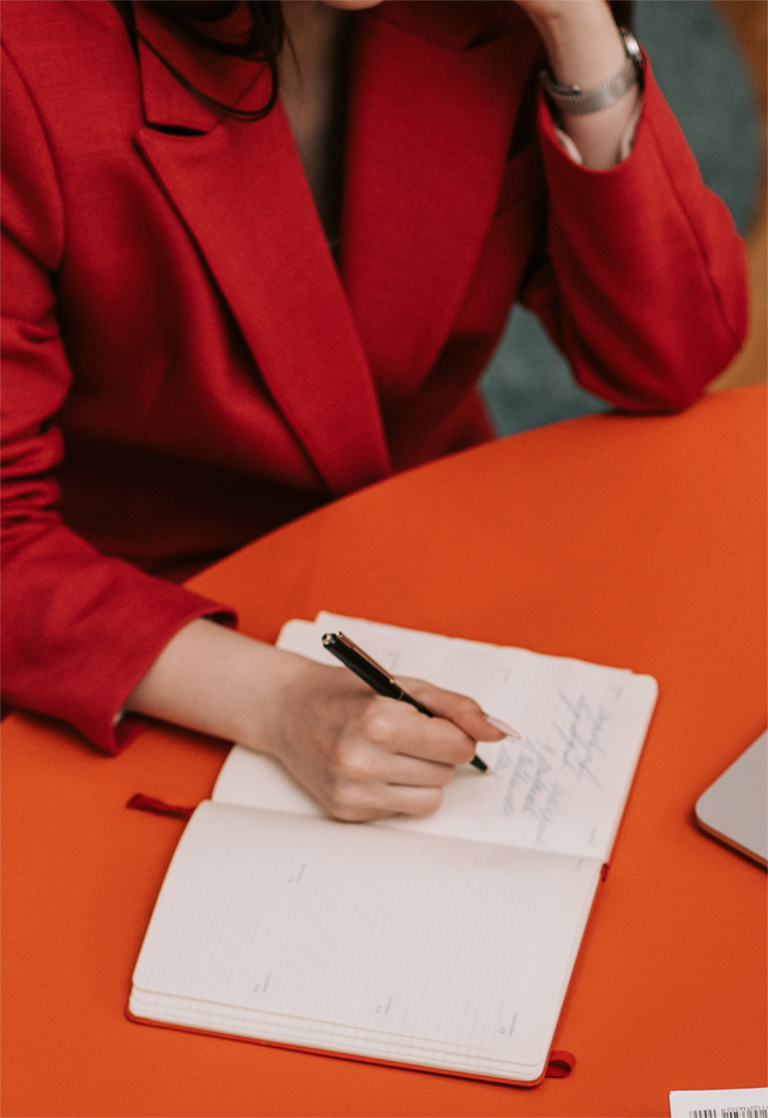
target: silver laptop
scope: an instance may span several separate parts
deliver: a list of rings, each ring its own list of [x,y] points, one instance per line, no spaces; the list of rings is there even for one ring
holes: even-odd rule
[[[700,796],[695,807],[695,816],[702,829],[764,866],[768,867],[768,729]]]

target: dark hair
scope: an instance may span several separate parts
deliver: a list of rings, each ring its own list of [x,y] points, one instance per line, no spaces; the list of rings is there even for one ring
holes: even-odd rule
[[[139,39],[190,93],[207,105],[239,119],[257,120],[267,115],[275,104],[278,93],[277,59],[284,41],[284,24],[279,0],[138,0],[143,6],[161,18],[179,38],[185,38],[215,53],[266,63],[269,69],[271,81],[270,94],[265,104],[257,110],[247,111],[220,102],[202,92],[184,77],[137,29],[131,0],[112,0],[113,5],[122,17],[135,50]],[[214,26],[234,14],[241,7],[247,11],[249,22],[235,37]]]

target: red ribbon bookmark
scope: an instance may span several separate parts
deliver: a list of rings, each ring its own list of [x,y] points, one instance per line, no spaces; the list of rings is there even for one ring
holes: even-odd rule
[[[126,805],[127,808],[145,811],[156,814],[168,816],[188,821],[196,808],[169,804],[162,800],[143,794],[139,793],[132,796]]]

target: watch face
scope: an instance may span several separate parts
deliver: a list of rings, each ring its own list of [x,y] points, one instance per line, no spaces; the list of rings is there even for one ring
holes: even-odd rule
[[[627,28],[621,28],[620,32],[624,41],[625,49],[627,54],[633,61],[638,69],[642,69],[644,62],[641,50],[637,41],[632,33]]]

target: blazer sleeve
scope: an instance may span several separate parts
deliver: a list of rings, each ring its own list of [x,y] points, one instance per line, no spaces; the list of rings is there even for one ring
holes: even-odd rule
[[[678,410],[695,401],[709,381],[719,374],[743,345],[748,325],[747,275],[744,248],[725,204],[703,184],[696,162],[646,60],[643,106],[630,156],[606,172],[591,170],[574,163],[559,144],[548,108],[540,96],[538,124],[549,197],[545,251],[535,257],[519,301],[537,314],[557,346],[565,353],[580,384],[615,405],[637,411]]]
[[[57,317],[55,275],[66,248],[66,235],[54,163],[31,99],[8,57],[2,58],[3,147],[2,318],[3,394],[2,420],[3,694],[11,704],[60,717],[72,724],[103,749],[115,753],[130,739],[132,719],[117,719],[121,705],[174,633],[195,617],[212,614],[231,622],[235,616],[223,607],[171,583],[147,575],[120,560],[104,556],[67,528],[57,513],[56,469],[65,451],[55,418],[70,389],[72,377]]]

